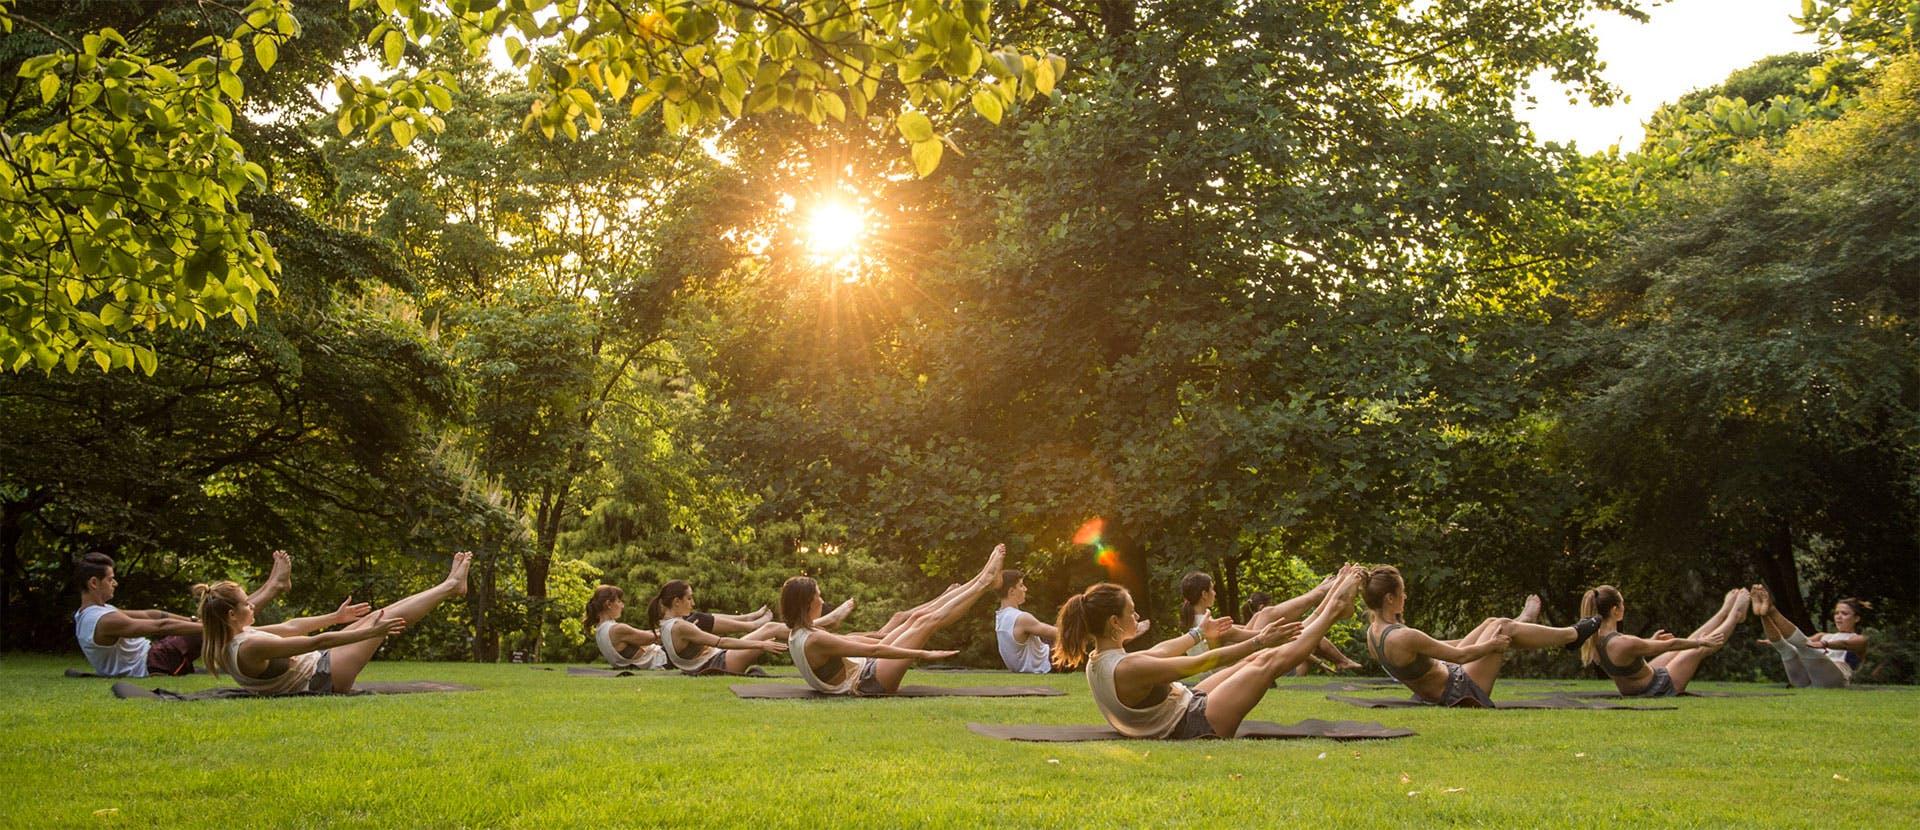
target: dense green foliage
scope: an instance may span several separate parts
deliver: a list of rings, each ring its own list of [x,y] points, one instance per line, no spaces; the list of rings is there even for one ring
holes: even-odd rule
[[[257,574],[274,547],[297,555],[295,609],[328,607],[347,591],[378,602],[432,578],[450,549],[478,551],[472,602],[403,641],[402,654],[584,659],[580,606],[598,579],[625,587],[635,622],[660,580],[689,578],[712,610],[749,611],[798,571],[821,576],[829,599],[860,597],[866,622],[940,590],[1003,539],[1030,577],[1036,614],[1096,578],[1121,580],[1166,624],[1186,570],[1215,572],[1226,609],[1254,590],[1301,589],[1339,561],[1396,562],[1413,580],[1415,622],[1457,631],[1538,591],[1564,623],[1587,586],[1612,581],[1631,597],[1628,629],[1690,628],[1730,586],[1765,580],[1802,625],[1848,594],[1876,603],[1875,677],[1911,678],[1920,604],[1920,73],[1908,4],[1811,2],[1819,53],[1772,57],[1662,108],[1639,148],[1588,155],[1536,142],[1513,108],[1540,70],[1607,100],[1585,13],[1641,14],[1616,0],[1301,3],[794,3],[771,10],[740,2],[258,3],[239,15],[104,1],[5,5],[17,25],[0,56],[24,80],[2,122],[20,147],[133,126],[72,77],[38,88],[44,54],[81,66],[88,33],[114,28],[103,58],[210,70],[180,136],[228,150],[210,170],[183,144],[150,176],[161,142],[142,138],[127,159],[47,146],[35,153],[63,175],[170,182],[198,169],[225,190],[154,201],[152,222],[91,196],[69,209],[16,199],[0,305],[67,324],[7,323],[26,360],[56,367],[0,374],[0,628],[9,647],[65,648],[66,559],[94,547],[123,558],[128,603],[180,608],[192,580]],[[20,245],[58,242],[54,220],[152,236],[214,220],[239,282],[195,278],[144,236],[113,242],[115,279],[69,293],[70,262]],[[808,216],[827,201],[864,215],[870,233],[851,253],[816,250]],[[174,326],[127,323],[104,298],[123,288],[164,306]],[[1768,651],[1735,648],[1708,666],[1731,678],[1779,671]],[[61,370],[88,349],[151,373]],[[8,299],[30,270],[67,305]],[[1113,559],[1101,564],[1074,533],[1097,517]],[[382,78],[325,86],[359,60],[381,67]],[[978,625],[960,639],[973,659],[990,648]]]
[[[721,826],[818,827],[823,816],[860,827],[1438,826],[1583,828],[1601,826],[1827,828],[1839,817],[1865,828],[1905,826],[1920,775],[1911,747],[1920,737],[1914,691],[1802,691],[1786,697],[1677,700],[1678,712],[1362,710],[1281,684],[1253,713],[1259,719],[1289,722],[1310,718],[1371,720],[1416,729],[1418,737],[1382,742],[1279,741],[1156,743],[1020,744],[972,735],[966,723],[1095,723],[1097,718],[1080,675],[1033,679],[1067,692],[1062,697],[869,701],[753,701],[734,699],[721,678],[581,678],[515,666],[374,663],[371,680],[429,679],[478,685],[478,692],[386,697],[173,703],[114,700],[103,681],[59,678],[72,659],[10,658],[0,668],[0,712],[11,738],[0,751],[0,772],[9,782],[0,809],[14,823],[36,827],[229,827],[238,808],[260,826],[477,827],[674,827],[693,818]],[[940,685],[998,684],[1001,676],[941,675]],[[1502,680],[1496,696],[1564,688]],[[199,688],[213,681],[190,677],[167,688]]]

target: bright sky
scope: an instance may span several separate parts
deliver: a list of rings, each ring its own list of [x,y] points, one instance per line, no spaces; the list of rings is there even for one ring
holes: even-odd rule
[[[1768,55],[1815,49],[1813,36],[1800,34],[1791,17],[1800,11],[1800,0],[1678,0],[1649,10],[1651,20],[1645,25],[1611,12],[1591,17],[1598,40],[1600,58],[1606,65],[1603,76],[1626,92],[1628,101],[1602,109],[1583,102],[1568,105],[1564,88],[1541,75],[1533,88],[1539,104],[1520,113],[1542,141],[1576,142],[1581,151],[1594,152],[1620,142],[1626,150],[1637,146],[1643,135],[1642,125],[1654,110],[1690,91],[1719,83],[1730,73]]]

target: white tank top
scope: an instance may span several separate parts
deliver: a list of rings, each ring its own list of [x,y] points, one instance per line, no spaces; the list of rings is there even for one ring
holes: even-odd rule
[[[683,670],[695,671],[703,668],[720,649],[713,647],[705,647],[699,650],[691,657],[682,657],[671,632],[680,624],[687,622],[684,618],[673,617],[663,619],[659,628],[660,644],[668,660],[675,666]]]
[[[75,613],[75,633],[84,656],[97,674],[110,677],[148,677],[147,656],[152,643],[145,637],[123,637],[111,645],[98,645],[94,636],[100,618],[119,609],[114,606],[103,604],[84,607]]]
[[[995,613],[995,630],[999,653],[1008,669],[1013,672],[1042,674],[1050,671],[1051,646],[1039,635],[1030,635],[1024,645],[1015,640],[1015,627],[1018,621],[1026,612],[1014,607],[1003,607]]]
[[[306,691],[315,674],[322,652],[318,651],[303,653],[286,659],[286,671],[270,678],[256,678],[244,674],[239,670],[238,649],[243,642],[259,637],[278,638],[275,634],[249,628],[236,635],[227,648],[225,667],[239,686],[254,694],[265,695],[275,695]],[[269,661],[270,668],[277,661]]]
[[[595,637],[598,648],[604,659],[614,668],[630,668],[653,669],[663,668],[666,664],[666,659],[663,649],[657,644],[644,646],[632,657],[623,656],[612,640],[613,627],[618,623],[612,619],[601,622],[596,628]]]
[[[1094,652],[1087,666],[1087,676],[1094,700],[1109,724],[1122,734],[1134,738],[1162,738],[1172,733],[1182,720],[1192,695],[1188,687],[1179,683],[1170,683],[1164,699],[1147,709],[1136,709],[1123,704],[1118,697],[1114,682],[1114,668],[1128,654],[1123,650]]]
[[[805,653],[805,649],[810,629],[797,627],[789,632],[789,654],[808,686],[822,693],[844,695],[856,693],[859,677],[865,667],[866,658],[842,658],[841,671],[838,682],[830,684],[823,681],[816,675]]]

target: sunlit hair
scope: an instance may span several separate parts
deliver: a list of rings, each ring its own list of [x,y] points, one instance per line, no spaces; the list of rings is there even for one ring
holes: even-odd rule
[[[1363,601],[1371,612],[1378,613],[1382,611],[1387,598],[1404,590],[1404,578],[1395,566],[1383,565],[1369,568],[1364,572],[1362,586]]]
[[[672,603],[690,594],[691,588],[688,582],[676,579],[663,584],[654,598],[650,601],[647,612],[649,628],[657,628],[664,615],[665,609]]]
[[[114,560],[105,553],[96,551],[83,554],[74,560],[74,580],[82,590],[87,589],[90,579],[104,579],[115,566]]]
[[[998,597],[1004,600],[1010,591],[1020,584],[1024,576],[1023,572],[1013,569],[1003,569],[996,590]]]
[[[203,629],[202,660],[214,677],[218,677],[225,666],[230,673],[238,670],[234,667],[226,667],[228,647],[237,633],[228,623],[228,614],[248,604],[248,594],[234,581],[222,581],[211,585],[198,583],[191,588],[198,607],[197,613]]]
[[[1209,574],[1197,571],[1186,574],[1180,582],[1180,590],[1183,600],[1181,608],[1181,626],[1190,627],[1198,624],[1197,614],[1205,610],[1198,604],[1203,595],[1213,588],[1214,580]]]
[[[790,630],[811,629],[813,620],[811,610],[813,600],[819,595],[817,584],[812,578],[804,576],[794,576],[783,582],[779,600],[781,618]]]
[[[1058,641],[1052,657],[1053,666],[1061,670],[1069,670],[1083,664],[1094,643],[1096,633],[1105,631],[1111,620],[1123,614],[1129,599],[1127,591],[1121,586],[1111,583],[1099,583],[1072,597],[1060,608],[1056,622]]]
[[[592,633],[601,621],[601,617],[609,605],[616,601],[624,601],[624,594],[621,588],[610,585],[602,585],[597,588],[586,605],[584,620],[584,625],[588,633]]]
[[[1272,604],[1271,596],[1267,592],[1261,591],[1256,591],[1249,595],[1246,601],[1241,605],[1239,622],[1243,624],[1250,622],[1255,614]]]
[[[1580,617],[1598,617],[1604,625],[1614,610],[1622,606],[1624,601],[1621,592],[1615,587],[1608,585],[1601,585],[1587,591],[1583,596],[1580,607]],[[1593,665],[1597,663],[1599,638],[1595,637],[1587,640],[1581,645],[1580,654],[1584,665]]]

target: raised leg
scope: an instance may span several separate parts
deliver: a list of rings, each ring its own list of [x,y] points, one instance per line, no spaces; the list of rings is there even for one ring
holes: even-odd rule
[[[728,672],[740,673],[764,659],[767,653],[757,649],[728,649],[726,653],[725,664]],[[766,622],[740,639],[752,641],[774,641],[784,639],[788,634],[789,628],[781,622]]]
[[[417,593],[392,604],[349,625],[347,629],[357,629],[397,617],[403,618],[411,625],[419,622],[443,600],[453,596],[464,596],[467,590],[467,574],[473,554],[464,551],[455,554],[453,565],[446,580],[430,589]],[[384,636],[332,648],[329,657],[333,688],[337,692],[349,691],[360,672],[372,658],[384,640]]]
[[[1299,636],[1291,642],[1257,652],[1229,671],[1208,678],[1199,687],[1208,694],[1206,717],[1216,736],[1233,737],[1244,718],[1260,701],[1276,678],[1306,661],[1337,619],[1352,610],[1350,591],[1346,595],[1327,598],[1308,618]]]
[[[261,586],[249,595],[248,599],[257,609],[265,606],[291,587],[291,567],[290,556],[284,551],[274,551],[272,555],[273,563],[268,576]]]
[[[850,597],[839,605],[832,611],[815,620],[814,625],[827,630],[836,630],[852,612],[856,604],[856,600]]]
[[[963,585],[961,590],[952,596],[943,604],[928,611],[883,639],[885,643],[901,648],[918,649],[923,648],[932,635],[941,629],[963,618],[977,600],[991,592],[992,584],[998,577],[1004,558],[1004,546],[997,546],[978,576]],[[904,659],[877,659],[876,680],[889,691],[897,690],[905,674],[915,661]]]
[[[1724,637],[1719,645],[1707,645],[1661,655],[1649,663],[1654,667],[1667,669],[1676,690],[1684,691],[1687,684],[1696,673],[1706,658],[1723,648],[1726,641]],[[1743,589],[1732,595],[1732,605],[1722,609],[1726,613],[1715,615],[1719,622],[1716,627],[1697,629],[1690,638],[1705,638],[1717,633],[1730,637],[1734,629],[1745,620],[1751,596]]]

